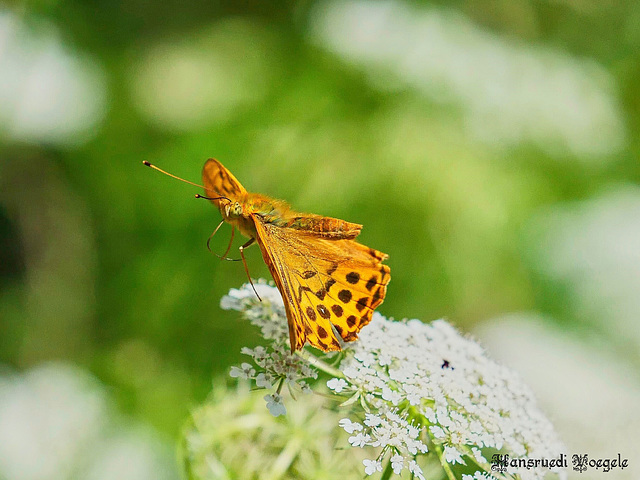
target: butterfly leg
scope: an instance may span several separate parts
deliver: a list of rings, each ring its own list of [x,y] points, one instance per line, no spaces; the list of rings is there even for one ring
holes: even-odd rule
[[[231,237],[228,246],[226,250],[222,256],[212,251],[210,247],[210,242],[213,237],[225,221],[223,219],[209,237],[206,243],[208,250],[213,253],[219,258],[223,260],[234,261],[240,261],[240,259],[233,259],[226,257],[231,248],[234,237],[235,231],[235,226],[232,226]]]
[[[261,297],[259,296],[250,276],[246,260],[243,251],[250,246],[255,243],[255,238],[251,238],[251,239],[241,246],[239,248],[240,253],[248,279],[254,291],[254,292],[259,300],[262,301]]]
[[[231,236],[226,250],[225,251],[222,257],[223,258],[227,258],[227,254],[228,254],[231,248],[233,241],[235,233],[235,226],[232,226]],[[239,259],[228,259],[232,261],[236,261]]]

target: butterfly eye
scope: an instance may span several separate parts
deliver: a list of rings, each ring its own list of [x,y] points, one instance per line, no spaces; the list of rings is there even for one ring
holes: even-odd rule
[[[233,203],[225,205],[225,210],[226,216],[237,217],[242,216],[243,212],[243,208],[241,204],[238,202],[233,202]]]

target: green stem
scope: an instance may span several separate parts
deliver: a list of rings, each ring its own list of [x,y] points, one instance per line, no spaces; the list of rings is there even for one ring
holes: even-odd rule
[[[386,465],[381,477],[380,480],[387,480],[391,478],[392,472],[392,467],[390,458],[389,458]]]
[[[456,480],[456,478],[450,466],[446,460],[445,459],[443,454],[443,450],[440,446],[436,446],[436,448],[435,448],[439,458],[441,464],[446,473],[449,480]]]
[[[328,374],[338,378],[345,378],[344,374],[339,370],[332,367],[315,356],[304,350],[300,350],[295,352],[296,355],[308,363],[321,370]]]

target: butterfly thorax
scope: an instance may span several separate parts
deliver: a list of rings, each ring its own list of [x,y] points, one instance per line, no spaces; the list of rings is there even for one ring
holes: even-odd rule
[[[253,215],[259,216],[264,221],[268,223],[280,224],[287,221],[292,214],[290,207],[286,202],[279,200],[272,199],[266,196],[258,194],[246,193],[243,197],[235,201],[220,203],[219,207],[224,220],[232,225],[236,226],[243,235],[252,238],[256,238],[256,230]]]

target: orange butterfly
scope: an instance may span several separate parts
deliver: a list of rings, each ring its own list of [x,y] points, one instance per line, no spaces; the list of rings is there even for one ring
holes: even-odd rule
[[[347,342],[357,339],[357,333],[370,322],[374,310],[383,302],[390,279],[390,267],[381,263],[389,256],[354,241],[363,226],[338,219],[294,212],[286,202],[255,193],[249,193],[218,160],[209,159],[203,167],[203,180],[206,191],[217,195],[211,201],[218,206],[224,220],[251,239],[239,249],[244,262],[244,248],[256,242],[283,298],[288,321],[291,351],[302,349],[306,342],[323,351],[342,350],[338,335]]]

